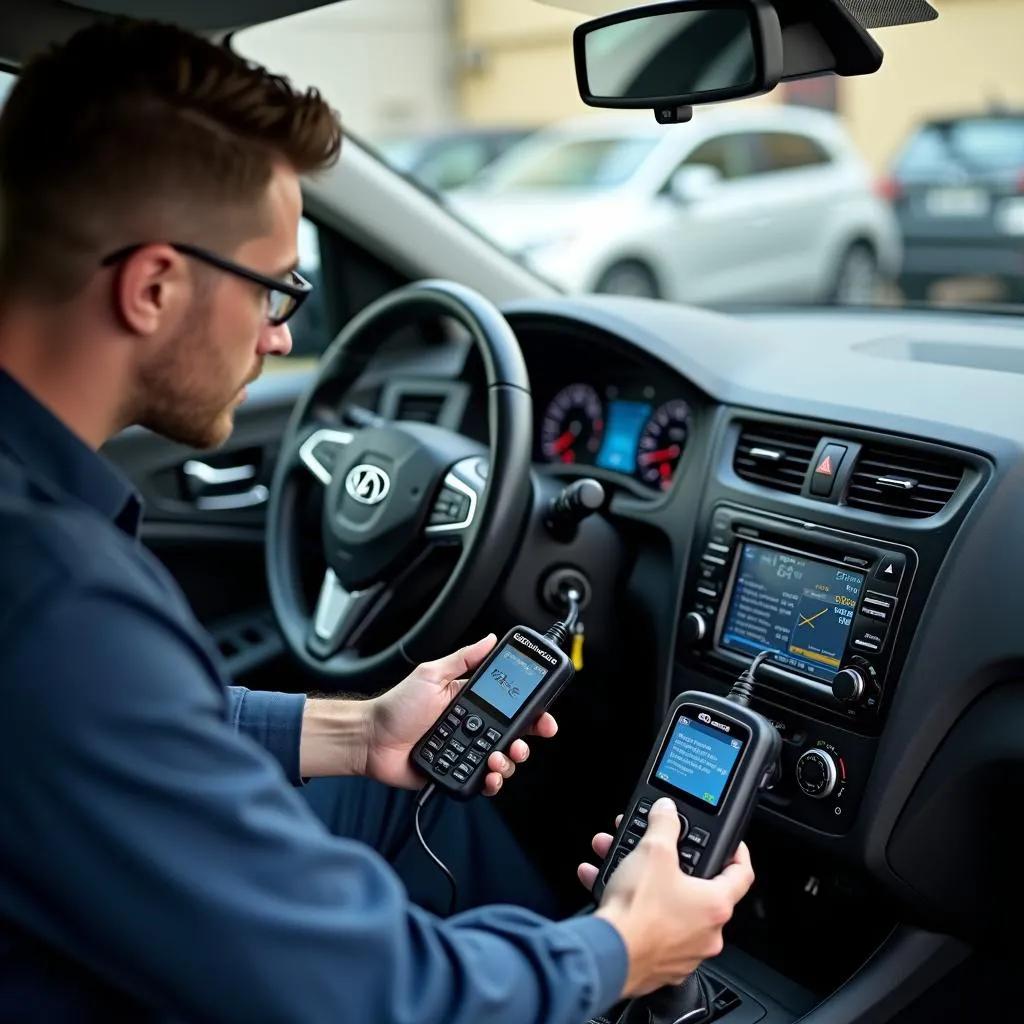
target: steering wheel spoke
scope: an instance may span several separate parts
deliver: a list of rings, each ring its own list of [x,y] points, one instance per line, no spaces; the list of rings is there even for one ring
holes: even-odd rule
[[[342,452],[357,436],[357,430],[318,426],[309,426],[303,433],[302,438],[295,449],[295,465],[304,467],[317,480],[326,487],[330,484],[336,464]]]
[[[453,465],[446,474],[429,514],[424,531],[427,540],[436,544],[462,543],[472,535],[486,487],[488,466],[486,459],[476,456],[463,459]]]
[[[344,587],[333,569],[328,568],[325,573],[307,636],[307,648],[317,659],[326,660],[343,648],[372,616],[375,606],[379,604],[384,588],[382,584],[376,584],[358,591],[349,591]]]

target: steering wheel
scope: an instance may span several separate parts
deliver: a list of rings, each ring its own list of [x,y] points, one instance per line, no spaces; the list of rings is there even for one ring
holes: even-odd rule
[[[414,665],[445,653],[458,641],[489,595],[517,545],[531,496],[532,402],[525,363],[517,339],[498,309],[474,290],[449,281],[431,280],[408,285],[374,302],[351,320],[322,356],[315,380],[296,404],[284,433],[271,484],[266,523],[266,563],[270,601],[288,648],[303,665],[322,678],[360,690],[400,678]],[[434,424],[383,420],[369,414],[363,427],[351,427],[316,416],[316,409],[338,409],[381,341],[413,320],[443,316],[462,324],[480,352],[486,374],[490,448]],[[462,548],[450,577],[419,621],[386,648],[364,656],[354,648],[368,624],[379,617],[435,544],[458,544]],[[300,509],[311,479],[324,490],[320,535],[326,568],[314,608],[310,611],[300,577]]]

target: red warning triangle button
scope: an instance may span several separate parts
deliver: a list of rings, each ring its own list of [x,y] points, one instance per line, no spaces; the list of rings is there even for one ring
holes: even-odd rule
[[[832,476],[834,472],[831,455],[826,455],[817,467],[814,473],[826,476]]]

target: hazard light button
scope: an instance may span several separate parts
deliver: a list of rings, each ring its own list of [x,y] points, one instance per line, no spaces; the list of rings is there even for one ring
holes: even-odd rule
[[[840,468],[848,449],[842,445],[829,443],[825,445],[823,449],[818,453],[811,479],[810,490],[811,494],[820,497],[829,497],[833,492]]]

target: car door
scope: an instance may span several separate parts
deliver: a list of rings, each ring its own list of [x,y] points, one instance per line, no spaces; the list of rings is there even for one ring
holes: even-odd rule
[[[649,243],[661,268],[667,296],[678,301],[709,304],[747,301],[753,294],[751,283],[770,255],[770,235],[768,228],[774,213],[763,201],[754,179],[757,168],[754,136],[748,131],[735,131],[714,136],[701,143],[668,175],[658,200],[666,210],[659,232]],[[681,194],[673,188],[679,172],[711,167],[717,177],[692,194]]]

